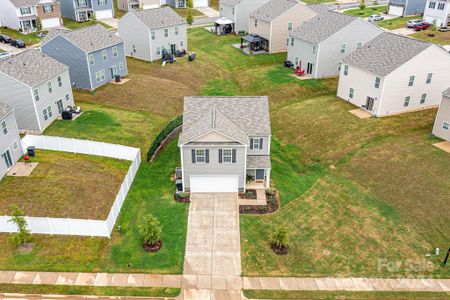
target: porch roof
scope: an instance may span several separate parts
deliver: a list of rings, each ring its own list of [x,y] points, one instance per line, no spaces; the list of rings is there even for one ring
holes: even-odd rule
[[[266,155],[248,155],[247,158],[247,169],[267,169],[271,168],[271,165],[270,156]]]
[[[250,43],[254,43],[259,42],[266,41],[266,39],[256,34],[248,34],[250,35],[243,36],[241,39],[246,41]]]

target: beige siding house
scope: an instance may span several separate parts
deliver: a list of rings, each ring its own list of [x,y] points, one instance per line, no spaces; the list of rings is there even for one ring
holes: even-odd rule
[[[450,142],[450,88],[443,92],[442,102],[441,102],[435,122],[433,130],[433,134],[438,137]]]
[[[118,9],[123,11],[136,10],[144,10],[157,8],[161,7],[161,3],[160,0],[117,0],[118,5]]]
[[[267,40],[268,46],[268,51],[272,53],[279,52],[283,52],[287,51],[288,34],[295,28],[299,26],[304,22],[310,19],[318,14],[318,9],[324,9],[321,6],[307,5],[294,0],[271,0],[249,15],[249,34],[256,34]]]
[[[440,103],[442,93],[450,84],[450,77],[448,73],[450,66],[450,54],[437,45],[390,33],[382,33],[371,41],[349,55],[343,59],[340,74],[337,96],[350,102],[376,116],[384,116],[435,107]]]

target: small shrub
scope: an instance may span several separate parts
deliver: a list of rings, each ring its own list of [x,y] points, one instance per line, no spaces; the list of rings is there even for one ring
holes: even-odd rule
[[[367,7],[366,6],[365,0],[360,0],[359,8],[362,10],[363,10]]]
[[[142,222],[139,227],[139,232],[143,238],[144,242],[144,245],[153,245],[157,243],[161,240],[162,228],[159,221],[156,217],[151,214],[147,214],[144,218]]]
[[[8,222],[13,223],[17,226],[18,232],[17,234],[12,235],[12,238],[14,242],[18,245],[22,245],[27,243],[32,240],[31,239],[31,234],[29,230],[27,228],[27,222],[24,217],[23,211],[20,209],[15,205],[11,205],[10,207],[12,216],[10,220],[8,220]]]
[[[189,26],[190,27],[193,23],[194,20],[192,14],[191,9],[189,6],[187,9],[186,22]]]
[[[269,188],[267,189],[266,190],[266,195],[273,196],[275,196],[276,192],[276,190],[274,189]]]
[[[271,241],[273,246],[274,246],[279,249],[288,247],[288,233],[286,228],[282,226],[279,226],[272,235]]]
[[[246,183],[249,183],[254,180],[254,177],[251,175],[247,175],[246,178]]]

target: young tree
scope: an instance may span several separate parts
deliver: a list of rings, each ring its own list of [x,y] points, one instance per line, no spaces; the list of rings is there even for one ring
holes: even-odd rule
[[[17,226],[18,232],[17,234],[13,235],[13,239],[17,245],[22,245],[30,241],[31,239],[31,234],[29,230],[27,228],[27,222],[24,217],[23,211],[20,209],[15,205],[11,205],[10,207],[12,216],[10,220],[8,220],[8,222],[13,223]]]
[[[187,9],[186,21],[189,26],[190,27],[193,23],[194,19],[193,21],[192,11],[191,13],[191,9],[189,6]]]
[[[273,246],[279,249],[284,249],[288,247],[288,233],[286,228],[282,226],[279,226],[274,232],[272,235],[271,241]]]
[[[42,31],[42,22],[40,18],[37,18],[36,21],[36,28],[38,32]]]
[[[191,0],[186,0],[186,7],[191,8],[193,8],[193,1]]]
[[[360,0],[359,8],[362,10],[363,10],[367,7],[366,6],[365,0]]]
[[[159,221],[156,217],[151,214],[147,214],[144,218],[142,222],[139,227],[139,231],[144,241],[144,246],[146,245],[151,246],[155,245],[159,242],[161,241],[162,226],[161,226]]]
[[[437,21],[435,18],[432,22],[430,29],[432,31],[436,31],[437,29]]]

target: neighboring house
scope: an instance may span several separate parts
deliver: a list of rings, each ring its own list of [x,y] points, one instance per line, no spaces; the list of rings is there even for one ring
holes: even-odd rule
[[[450,27],[450,0],[427,0],[424,13],[424,21],[431,23],[436,22],[437,27]]]
[[[101,25],[95,25],[78,29],[73,31],[63,30],[57,30],[50,32],[42,41],[41,51],[68,66],[72,83],[75,87],[83,89],[93,90],[105,84],[114,79],[116,75],[127,76],[127,67],[123,40]]]
[[[265,39],[265,47],[270,53],[279,52],[283,52],[287,51],[287,41],[289,33],[295,28],[299,26],[306,21],[317,15],[319,10],[321,10],[316,8],[321,6],[306,5],[295,0],[271,0],[249,15],[249,28],[248,32],[251,34],[256,34]]]
[[[249,31],[249,15],[254,11],[271,0],[220,0],[219,4],[220,16],[227,19],[232,21],[234,30],[236,33]]]
[[[347,55],[383,32],[376,26],[360,18],[347,15],[338,12],[330,11],[321,13],[308,21],[304,22],[301,26],[293,30],[289,37],[288,58],[296,67],[298,66],[308,74],[315,78],[331,77],[339,75],[340,64],[342,59]]]
[[[183,126],[178,143],[181,154],[183,192],[231,192],[246,191],[246,180],[255,181],[268,189],[270,182],[270,173],[271,169],[270,154],[271,132],[268,101],[268,97],[184,97]]]
[[[136,10],[144,10],[157,8],[161,7],[161,1],[159,0],[117,0],[118,2],[118,9],[125,11]]]
[[[0,102],[12,107],[16,116],[18,128],[22,131],[42,133],[68,106],[73,106],[74,102],[69,75],[68,67],[35,49],[31,49],[0,62]]]
[[[113,0],[59,0],[61,7],[61,13],[63,17],[71,19],[80,22],[91,20],[94,18],[98,20],[113,18],[114,16]]]
[[[161,5],[170,5],[176,8],[187,8],[187,0],[161,0]],[[208,7],[209,5],[209,0],[192,0],[192,3],[194,8],[203,7]]]
[[[442,100],[439,107],[433,130],[433,134],[438,137],[450,142],[450,88],[443,92]]]
[[[131,11],[121,18],[118,27],[119,36],[124,40],[126,55],[148,61],[153,61],[161,59],[164,50],[173,54],[179,51],[187,49],[187,24],[172,8],[167,7],[160,8],[142,11]]]
[[[62,26],[60,7],[60,4],[54,0],[0,0],[0,22],[1,26],[7,27],[15,30],[19,30],[25,32],[30,32],[37,29],[39,20],[43,29],[47,29]]]
[[[337,96],[362,108],[376,116],[383,116],[417,110],[437,106],[440,102],[441,94],[450,84],[450,77],[448,73],[450,69],[450,54],[438,45],[390,33],[383,33],[343,59],[340,75]]]
[[[23,152],[19,134],[16,121],[12,107],[0,103],[0,181],[12,166],[20,159],[23,154]]]
[[[389,0],[388,7],[388,14],[402,17],[407,16],[417,15],[421,15],[424,13],[426,2],[426,0]]]

